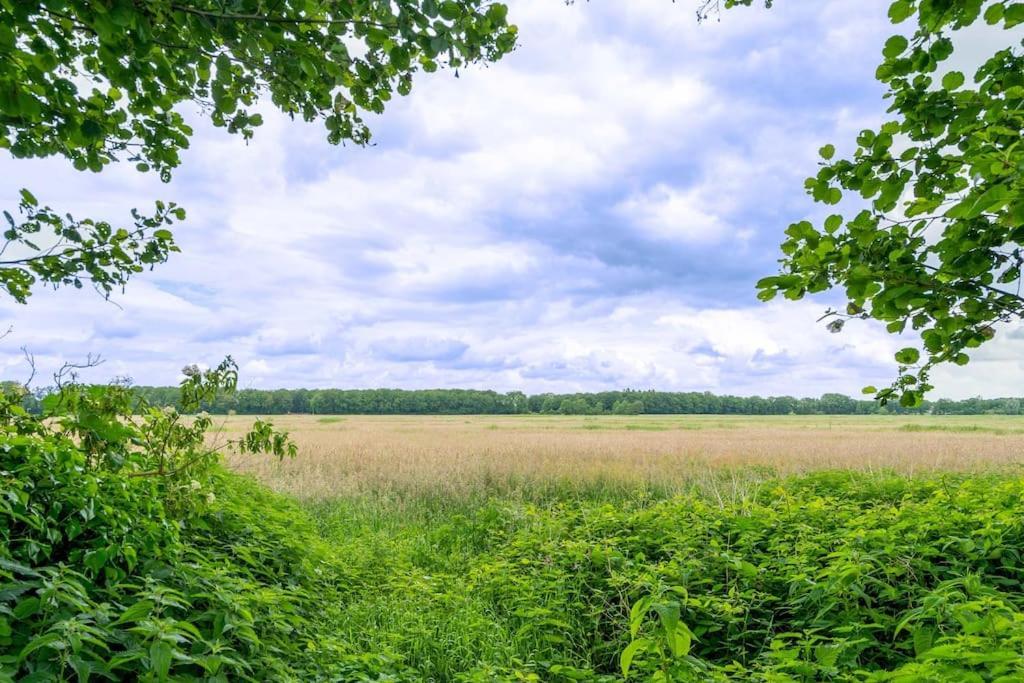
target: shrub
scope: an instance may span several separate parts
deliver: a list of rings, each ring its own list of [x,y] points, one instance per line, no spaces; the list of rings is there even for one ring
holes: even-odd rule
[[[360,658],[325,636],[332,600],[346,571],[331,564],[312,526],[294,505],[225,472],[217,465],[217,451],[206,447],[207,417],[183,421],[175,410],[133,406],[131,392],[123,386],[88,387],[71,384],[43,400],[43,417],[28,415],[17,391],[9,389],[0,399],[0,641],[0,680],[39,681],[64,680],[312,680],[333,678],[345,670],[357,681],[363,669],[386,671],[390,665],[386,657]],[[182,401],[186,406],[235,385],[231,360],[211,371],[187,368]],[[243,451],[268,451],[282,457],[294,451],[286,437],[263,422],[233,445]]]

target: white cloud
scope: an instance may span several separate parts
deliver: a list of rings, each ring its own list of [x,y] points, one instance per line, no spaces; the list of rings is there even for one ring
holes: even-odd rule
[[[626,218],[650,236],[656,239],[694,243],[716,243],[730,230],[720,216],[706,211],[706,202],[696,190],[680,190],[659,183],[648,191],[629,197],[615,207],[615,211]]]
[[[266,123],[249,145],[201,122],[182,168],[168,187],[125,166],[96,175],[75,173],[58,161],[0,161],[0,201],[9,202],[22,184],[56,207],[115,220],[161,196],[187,206],[190,219],[175,231],[185,253],[133,282],[115,306],[82,292],[39,292],[27,308],[0,301],[0,310],[16,329],[0,351],[6,374],[18,373],[22,342],[34,349],[42,369],[97,351],[110,360],[92,376],[130,375],[143,383],[173,383],[184,362],[215,361],[228,352],[241,361],[244,386],[470,386],[531,391],[633,387],[797,394],[845,391],[888,380],[895,341],[870,324],[834,337],[814,323],[821,307],[814,303],[760,306],[753,301],[752,282],[772,269],[784,225],[819,210],[803,194],[802,179],[814,171],[818,146],[851,139],[853,132],[882,118],[885,105],[871,79],[886,27],[884,2],[779,3],[773,10],[740,9],[699,27],[687,7],[659,0],[564,5],[550,0],[516,0],[510,8],[522,36],[521,49],[496,66],[425,76],[382,117],[374,117],[375,147],[328,147],[322,130],[265,110]],[[958,375],[939,387],[946,394],[971,385]]]

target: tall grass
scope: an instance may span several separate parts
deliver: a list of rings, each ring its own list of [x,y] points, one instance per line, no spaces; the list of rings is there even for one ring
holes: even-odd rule
[[[564,496],[587,497],[589,492],[646,489],[668,495],[704,485],[721,490],[723,478],[746,478],[751,469],[774,476],[828,469],[914,473],[933,471],[970,472],[1013,469],[1024,453],[1024,418],[919,418],[911,422],[905,417],[732,418],[720,416],[536,417],[382,417],[348,416],[344,418],[300,416],[275,419],[299,444],[299,458],[279,464],[265,459],[234,458],[231,466],[252,474],[276,489],[304,500],[372,497],[405,500],[411,497],[473,499],[500,497],[533,500]],[[226,430],[241,430],[249,421],[239,417],[226,421]]]

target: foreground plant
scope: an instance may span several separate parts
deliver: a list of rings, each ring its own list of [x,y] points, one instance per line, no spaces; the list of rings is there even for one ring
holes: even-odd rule
[[[0,399],[0,625],[0,680],[225,680],[241,677],[286,681],[305,659],[299,654],[284,658],[278,651],[296,631],[295,612],[309,607],[300,587],[310,582],[307,549],[294,546],[286,531],[272,531],[273,508],[259,512],[266,520],[252,520],[246,506],[234,500],[217,463],[224,448],[285,458],[296,452],[287,435],[260,421],[241,438],[211,445],[209,417],[184,418],[176,409],[141,406],[128,385],[87,386],[58,377],[58,388],[42,401],[43,415],[29,415],[21,405],[24,390],[7,384]],[[237,386],[237,370],[230,357],[214,369],[187,368],[181,386],[181,406],[190,410]]]

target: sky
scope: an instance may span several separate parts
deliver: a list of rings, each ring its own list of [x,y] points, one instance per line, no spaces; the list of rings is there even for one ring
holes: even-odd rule
[[[108,300],[88,292],[39,290],[26,307],[0,299],[0,320],[14,329],[0,344],[0,365],[7,380],[27,377],[21,346],[33,353],[41,376],[93,352],[106,360],[84,378],[128,377],[140,384],[173,385],[186,363],[215,364],[229,353],[240,363],[242,387],[428,388],[445,387],[564,392],[628,388],[770,395],[858,394],[865,384],[886,385],[895,375],[893,352],[910,341],[889,335],[874,321],[853,322],[834,335],[817,318],[840,298],[831,293],[800,302],[757,302],[754,282],[777,271],[778,246],[789,223],[826,214],[805,195],[802,181],[817,170],[817,148],[832,142],[840,154],[852,151],[857,132],[886,120],[883,90],[873,77],[885,39],[894,32],[885,17],[887,1],[778,2],[773,9],[743,7],[698,25],[690,0],[597,0],[566,5],[559,0],[510,0],[510,20],[519,26],[520,47],[498,64],[421,75],[410,96],[393,101],[385,114],[371,118],[373,146],[330,146],[320,123],[297,123],[264,108],[265,123],[248,144],[195,118],[196,135],[170,185],[123,164],[98,174],[74,172],[63,160],[14,161],[0,153],[0,205],[12,207],[19,187],[29,187],[46,205],[115,221],[159,198],[185,205],[190,217],[174,231],[183,252]],[[1024,384],[1024,329],[1010,329],[978,352],[970,366],[935,372],[936,397],[1019,395]]]

